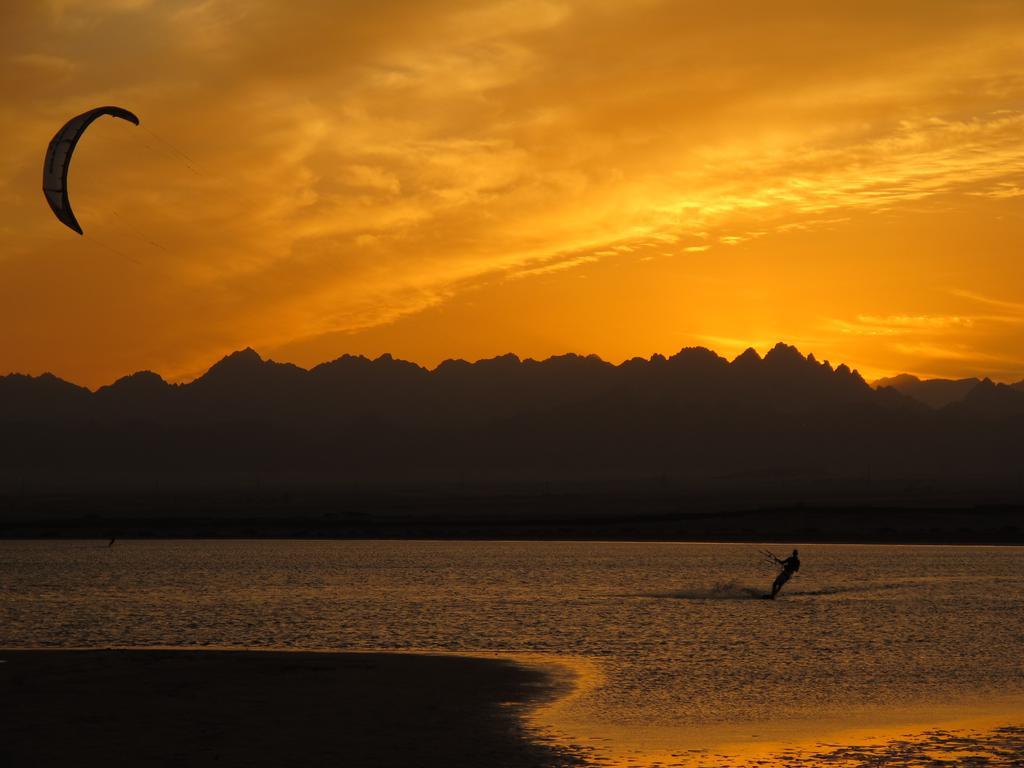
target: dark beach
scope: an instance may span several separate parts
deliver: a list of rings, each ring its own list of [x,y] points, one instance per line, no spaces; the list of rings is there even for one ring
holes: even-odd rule
[[[580,764],[578,759],[554,746],[530,740],[520,724],[519,712],[556,694],[556,682],[542,671],[492,659],[404,654],[133,650],[81,651],[0,651],[0,765],[39,768],[62,766],[275,766],[423,766],[472,766],[563,766]]]

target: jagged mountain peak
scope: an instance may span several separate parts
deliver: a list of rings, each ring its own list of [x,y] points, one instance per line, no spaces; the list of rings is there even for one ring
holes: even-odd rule
[[[210,368],[212,370],[218,367],[225,366],[259,365],[264,362],[262,357],[250,346],[245,348],[228,354]]]
[[[98,389],[96,394],[103,393],[108,395],[121,392],[131,392],[140,393],[163,390],[172,387],[160,375],[152,371],[144,370],[120,378],[111,384]]]
[[[152,371],[144,370],[119,378],[111,386],[148,386],[168,383],[160,375]]]
[[[732,365],[743,367],[748,366],[758,365],[762,362],[762,358],[754,348],[749,347],[732,361]]]
[[[676,363],[723,364],[728,364],[727,360],[708,348],[700,346],[694,347],[683,347],[675,354],[668,358],[668,361]]]
[[[763,360],[767,363],[779,363],[783,362],[788,363],[803,363],[808,361],[799,351],[795,346],[789,345],[779,342],[767,352]]]
[[[923,382],[919,377],[912,374],[904,373],[892,376],[879,378],[870,383],[875,387],[892,387],[896,389],[903,387],[916,385]]]
[[[982,382],[977,378],[951,379],[934,378],[930,379],[923,379],[918,376],[904,373],[893,376],[880,378],[871,383],[877,389],[889,387],[904,395],[935,409],[943,408],[954,403],[961,402]]]

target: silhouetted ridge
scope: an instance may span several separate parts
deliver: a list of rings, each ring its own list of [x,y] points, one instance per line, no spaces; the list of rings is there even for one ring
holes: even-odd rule
[[[761,356],[752,348],[748,348],[732,361],[732,365],[739,367],[755,366],[762,362]]]
[[[93,397],[95,408],[107,418],[151,420],[153,414],[173,407],[174,387],[157,374],[149,371],[141,371],[119,379],[112,384],[98,389]]]
[[[36,377],[16,373],[0,377],[0,421],[13,421],[43,419],[72,419],[83,416],[88,406],[91,394],[88,389],[67,382],[48,372]]]
[[[898,390],[914,387],[922,383],[921,379],[916,376],[904,373],[891,377],[883,377],[872,383],[877,387],[891,387]]]
[[[384,354],[375,359],[346,355],[308,370],[266,359],[250,348],[228,355],[191,383],[171,385],[152,372],[133,373],[93,393],[50,376],[0,376],[0,485],[33,482],[61,485],[155,483],[164,486],[261,482],[463,484],[529,482],[566,484],[658,481],[685,487],[711,487],[722,493],[773,488],[947,487],[975,483],[1019,483],[1024,415],[1024,391],[986,381],[977,384],[963,400],[936,411],[897,390],[915,383],[911,376],[874,389],[846,365],[833,366],[780,343],[762,357],[751,348],[730,361],[703,347],[687,347],[671,356],[637,357],[614,366],[594,355],[565,354],[538,361],[507,354],[474,362],[449,359],[432,370]]]
[[[243,377],[261,369],[264,365],[264,361],[256,351],[250,348],[229,354],[216,363],[204,374],[196,380],[197,382],[218,380]]]
[[[779,342],[765,355],[763,362],[768,365],[775,366],[787,366],[795,368],[802,366],[809,363],[813,364],[814,360],[805,358],[799,352],[796,347]]]
[[[962,401],[979,383],[978,378],[968,378],[957,380],[938,379],[922,380],[915,376],[907,374],[901,374],[896,376],[876,380],[873,384],[876,388],[889,387],[936,409],[941,408],[956,402]]]
[[[728,366],[728,361],[711,350],[703,347],[685,347],[667,359],[667,362],[681,366],[685,366],[693,369],[710,370],[720,370]],[[665,359],[658,355],[659,361]]]
[[[946,410],[950,413],[1000,419],[1007,417],[1024,415],[1024,393],[1007,385],[994,383],[986,377],[970,390],[966,397],[961,401],[947,406]]]
[[[151,371],[141,371],[118,379],[112,384],[97,391],[151,391],[164,389],[169,385],[161,376]]]

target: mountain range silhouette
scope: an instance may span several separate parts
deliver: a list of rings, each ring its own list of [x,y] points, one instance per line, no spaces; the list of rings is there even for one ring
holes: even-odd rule
[[[924,380],[909,374],[901,374],[893,377],[882,378],[873,382],[874,387],[890,387],[906,395],[937,409],[963,401],[981,384],[987,390],[992,383],[988,378],[983,380],[975,377],[954,380],[946,379],[930,379]],[[1008,385],[1009,388],[1024,393],[1024,380]],[[1008,396],[1012,402],[1013,396]]]
[[[136,372],[94,392],[51,376],[0,376],[0,494],[99,490],[278,487],[512,486],[523,483],[562,489],[654,484],[688,491],[765,500],[777,494],[834,501],[871,493],[912,502],[944,494],[981,501],[1015,499],[1022,495],[1024,396],[1023,388],[984,380],[924,381],[904,376],[870,384],[844,364],[833,367],[780,342],[762,358],[751,348],[730,362],[706,348],[685,348],[671,357],[634,358],[615,366],[595,356],[569,354],[538,361],[507,355],[475,362],[448,360],[432,370],[385,355],[373,360],[348,355],[310,369],[263,359],[252,348],[232,353],[189,384],[170,384],[152,372]]]

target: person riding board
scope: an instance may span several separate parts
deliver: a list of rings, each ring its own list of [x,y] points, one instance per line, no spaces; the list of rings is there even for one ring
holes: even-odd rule
[[[800,561],[798,555],[798,551],[794,549],[791,556],[785,559],[781,559],[773,555],[772,556],[776,563],[782,566],[782,570],[773,582],[770,598],[774,599],[783,586],[800,568]]]

